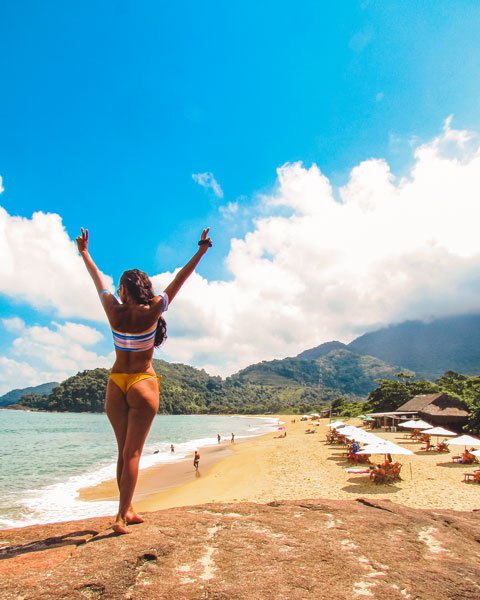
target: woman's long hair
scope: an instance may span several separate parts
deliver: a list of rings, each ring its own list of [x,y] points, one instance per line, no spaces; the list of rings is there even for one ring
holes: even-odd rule
[[[133,269],[124,272],[121,277],[120,284],[124,286],[133,300],[137,303],[151,305],[154,297],[153,287],[150,279],[146,273],[137,269]],[[167,337],[167,327],[164,319],[161,315],[158,320],[154,343],[154,347],[158,347],[164,342]]]

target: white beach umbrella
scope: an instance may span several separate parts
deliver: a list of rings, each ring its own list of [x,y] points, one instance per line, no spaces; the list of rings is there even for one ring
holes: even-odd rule
[[[447,436],[456,436],[457,434],[444,428],[440,427],[432,427],[434,428],[422,430],[423,435],[424,434],[449,437]]]
[[[412,420],[404,423],[400,423],[398,424],[399,426],[413,429],[417,429],[421,430],[425,429],[432,428],[432,425],[422,420]]]
[[[340,421],[335,421],[328,424],[326,426],[330,428],[336,428],[341,427],[345,425],[345,423],[339,420]]]
[[[398,445],[386,440],[381,443],[377,442],[365,446],[356,454],[384,454],[409,455],[413,455],[412,451],[408,449]]]
[[[450,445],[455,445],[476,447],[480,447],[480,439],[471,436],[466,434],[446,441]]]
[[[383,438],[380,437],[368,432],[363,432],[356,438],[356,441],[358,441],[364,444],[369,444],[382,443],[384,442]]]
[[[368,443],[381,442],[382,438],[357,427],[353,426],[345,426],[340,429],[341,434],[350,439],[354,439],[359,442],[364,443]]]
[[[342,435],[348,435],[356,433],[358,431],[362,431],[362,430],[354,426],[350,425],[344,425],[340,427]]]

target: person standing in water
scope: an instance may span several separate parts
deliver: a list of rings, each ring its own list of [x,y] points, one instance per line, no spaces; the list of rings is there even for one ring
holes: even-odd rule
[[[153,352],[166,338],[166,324],[162,316],[182,286],[194,270],[212,243],[208,236],[209,228],[202,231],[198,250],[160,295],[154,295],[152,283],[146,273],[136,269],[126,271],[121,275],[118,292],[121,302],[107,289],[104,277],[89,254],[89,233],[82,228],[81,233],[76,239],[79,252],[96,288],[112,330],[116,356],[109,378],[106,391],[105,410],[115,433],[118,449],[117,472],[117,482],[119,490],[119,506],[113,529],[116,533],[129,534],[128,524],[144,522],[131,505],[138,476],[139,461],[148,432],[159,407],[159,382],[152,365]]]

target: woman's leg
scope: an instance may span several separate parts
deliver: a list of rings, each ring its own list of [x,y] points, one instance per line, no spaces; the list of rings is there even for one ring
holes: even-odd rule
[[[120,490],[120,481],[123,468],[123,450],[126,437],[128,421],[128,407],[125,396],[117,385],[113,381],[109,380],[107,386],[105,408],[107,416],[114,430],[118,448],[117,469],[117,484]]]
[[[158,410],[159,402],[159,390],[156,378],[150,378],[136,383],[127,393],[126,399],[128,406],[126,434],[123,445],[122,468],[119,485],[120,494],[119,511],[117,518],[117,526],[115,530],[123,533],[127,531],[124,524],[128,520],[129,514],[135,514],[131,504],[138,476],[139,462],[143,447],[154,418]]]

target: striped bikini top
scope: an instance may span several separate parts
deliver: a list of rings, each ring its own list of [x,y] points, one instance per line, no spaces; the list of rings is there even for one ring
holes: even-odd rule
[[[150,350],[154,347],[157,324],[156,322],[150,329],[137,333],[132,333],[122,332],[112,329],[114,345],[115,349],[130,352],[137,352]],[[168,309],[168,297],[166,293],[161,294],[163,306],[162,307],[162,313]]]

